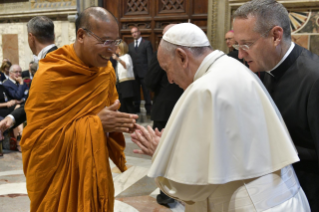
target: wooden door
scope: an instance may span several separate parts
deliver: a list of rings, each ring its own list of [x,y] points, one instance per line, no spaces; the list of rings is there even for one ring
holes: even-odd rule
[[[135,26],[139,28],[142,37],[151,41],[154,50],[157,50],[158,45],[162,35],[162,31],[167,24],[190,22],[197,25],[206,32],[207,30],[207,18],[208,0],[104,0],[103,4],[105,8],[112,12],[119,22],[120,30],[120,37],[128,43],[134,42],[130,33],[130,29]]]

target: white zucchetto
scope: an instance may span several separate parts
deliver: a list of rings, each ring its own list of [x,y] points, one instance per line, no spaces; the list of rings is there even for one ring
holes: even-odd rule
[[[164,34],[163,39],[164,40],[172,44],[188,47],[201,47],[210,46],[210,43],[206,35],[203,31],[202,29],[195,25],[190,23],[180,23],[182,24],[177,24],[172,27]]]

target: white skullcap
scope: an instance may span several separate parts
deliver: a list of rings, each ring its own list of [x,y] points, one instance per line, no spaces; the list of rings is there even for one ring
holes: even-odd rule
[[[188,47],[201,47],[210,46],[210,43],[205,33],[197,26],[193,24],[189,23],[180,23],[182,24],[177,24],[168,29],[166,33],[164,34],[163,39],[164,40],[172,44]]]

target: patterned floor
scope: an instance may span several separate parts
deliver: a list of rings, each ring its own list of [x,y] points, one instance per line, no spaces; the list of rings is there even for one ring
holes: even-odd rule
[[[180,212],[184,211],[184,206],[179,203],[170,204],[168,208],[157,204],[155,199],[159,191],[156,187],[154,180],[149,178],[146,176],[151,163],[151,158],[146,156],[138,155],[135,154],[131,151],[137,146],[131,142],[129,135],[125,135],[127,144],[126,153],[128,170],[121,174],[117,167],[111,162],[111,166],[115,188],[115,212]],[[16,152],[6,151],[4,157],[0,158],[0,212],[28,212],[30,203],[26,189],[26,181],[22,169],[22,158],[21,153]]]

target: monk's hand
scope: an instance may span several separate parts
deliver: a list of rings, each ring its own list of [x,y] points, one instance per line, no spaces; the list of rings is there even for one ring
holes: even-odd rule
[[[0,140],[3,140],[4,137],[3,136],[4,131],[8,129],[12,126],[13,126],[13,122],[12,117],[11,119],[8,115],[6,118],[1,121],[0,122]]]
[[[136,123],[136,128],[135,132],[131,134],[132,141],[139,146],[140,149],[133,150],[133,152],[139,154],[143,154],[151,156],[153,156],[154,153],[157,147],[161,137],[158,135],[162,135],[161,134],[158,130],[154,131],[149,125],[146,130],[144,127],[137,124]]]
[[[105,108],[97,114],[101,121],[105,132],[128,132],[128,133],[133,131],[135,127],[136,120],[138,117],[137,115],[133,114],[124,113],[117,111],[120,106],[120,102],[117,100],[110,106]]]

